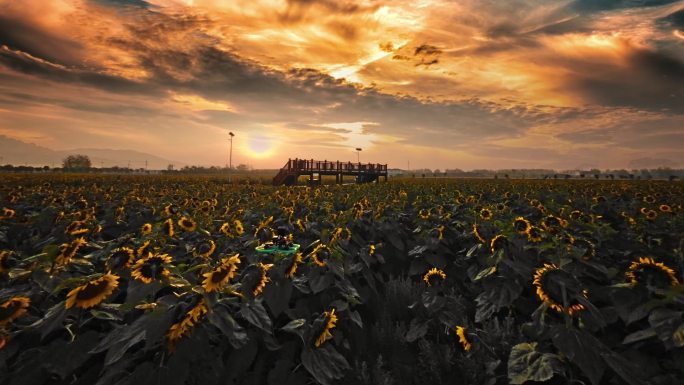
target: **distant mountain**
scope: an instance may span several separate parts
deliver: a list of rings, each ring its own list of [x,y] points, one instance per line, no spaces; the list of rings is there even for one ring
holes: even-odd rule
[[[0,164],[5,164],[39,166],[61,167],[62,159],[71,154],[82,154],[90,157],[93,167],[111,167],[115,166],[136,168],[143,168],[147,165],[147,169],[165,169],[169,164],[173,164],[176,168],[184,167],[184,163],[173,161],[147,153],[132,150],[110,149],[82,148],[70,150],[54,150],[8,137],[0,134]]]

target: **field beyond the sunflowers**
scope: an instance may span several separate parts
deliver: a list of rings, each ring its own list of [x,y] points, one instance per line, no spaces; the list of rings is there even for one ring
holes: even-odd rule
[[[659,181],[425,180],[395,181],[385,184],[278,188],[259,185],[227,185],[223,179],[200,177],[63,175],[47,176],[3,175],[0,190],[0,384],[15,384],[337,384],[671,384],[684,383],[684,183]],[[297,253],[259,253],[254,249],[281,234],[281,241],[302,245]]]

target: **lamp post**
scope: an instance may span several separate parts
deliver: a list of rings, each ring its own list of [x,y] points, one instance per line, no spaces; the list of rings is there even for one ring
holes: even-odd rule
[[[234,134],[233,132],[229,132],[230,140],[230,146],[229,165],[229,183],[231,183],[232,171],[232,147]]]
[[[357,152],[357,163],[360,163],[360,153],[362,150],[362,148],[357,148],[355,149]]]

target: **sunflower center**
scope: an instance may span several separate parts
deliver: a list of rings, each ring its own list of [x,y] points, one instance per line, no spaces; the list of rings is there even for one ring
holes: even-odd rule
[[[211,276],[210,281],[213,283],[218,283],[222,282],[229,272],[229,268],[225,267],[213,272]]]
[[[634,271],[634,275],[639,283],[649,286],[660,288],[666,288],[671,286],[671,278],[669,274],[658,267],[651,265],[641,265],[640,268]]]
[[[103,279],[96,282],[89,282],[77,293],[76,298],[78,300],[87,300],[95,298],[99,296],[106,291],[109,286],[109,281]]]

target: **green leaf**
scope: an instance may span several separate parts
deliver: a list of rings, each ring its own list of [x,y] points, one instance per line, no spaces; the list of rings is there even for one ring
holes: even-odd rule
[[[223,332],[223,334],[227,336],[231,345],[236,349],[240,349],[246,345],[249,339],[247,334],[242,326],[238,324],[232,316],[228,313],[226,309],[221,306],[215,306],[207,316],[209,323],[213,325]]]
[[[508,362],[508,377],[511,384],[522,384],[528,381],[532,381],[543,382],[551,379],[555,374],[563,372],[563,365],[560,359],[557,355],[549,353],[542,353],[537,350],[537,342],[532,343],[522,343],[514,346],[511,351]]]
[[[633,368],[634,365],[620,355],[614,352],[607,352],[601,354],[604,360],[612,370],[620,376],[624,381],[630,385],[644,385],[647,383],[642,380],[638,374]]]
[[[552,340],[557,349],[567,356],[569,360],[578,366],[594,385],[598,385],[606,367],[600,354],[604,347],[599,341],[589,334],[583,331],[563,326],[556,326],[553,331]]]
[[[405,337],[407,342],[413,342],[425,336],[427,333],[429,325],[429,320],[421,322],[417,319],[413,318],[410,324],[410,327]]]
[[[307,370],[317,381],[323,385],[329,385],[333,380],[342,378],[346,371],[350,369],[349,362],[339,353],[338,353],[330,343],[327,343],[316,349],[303,349],[301,356],[302,363]]]
[[[272,326],[272,322],[268,314],[261,301],[256,300],[251,302],[247,302],[242,305],[240,312],[243,318],[256,327],[265,331],[270,334]]]
[[[497,272],[497,268],[496,266],[492,266],[487,268],[486,268],[479,272],[473,279],[473,281],[477,281],[483,278],[493,274]]]
[[[638,331],[630,334],[623,339],[622,344],[628,344],[644,340],[656,336],[657,334],[654,329],[650,328]]]

